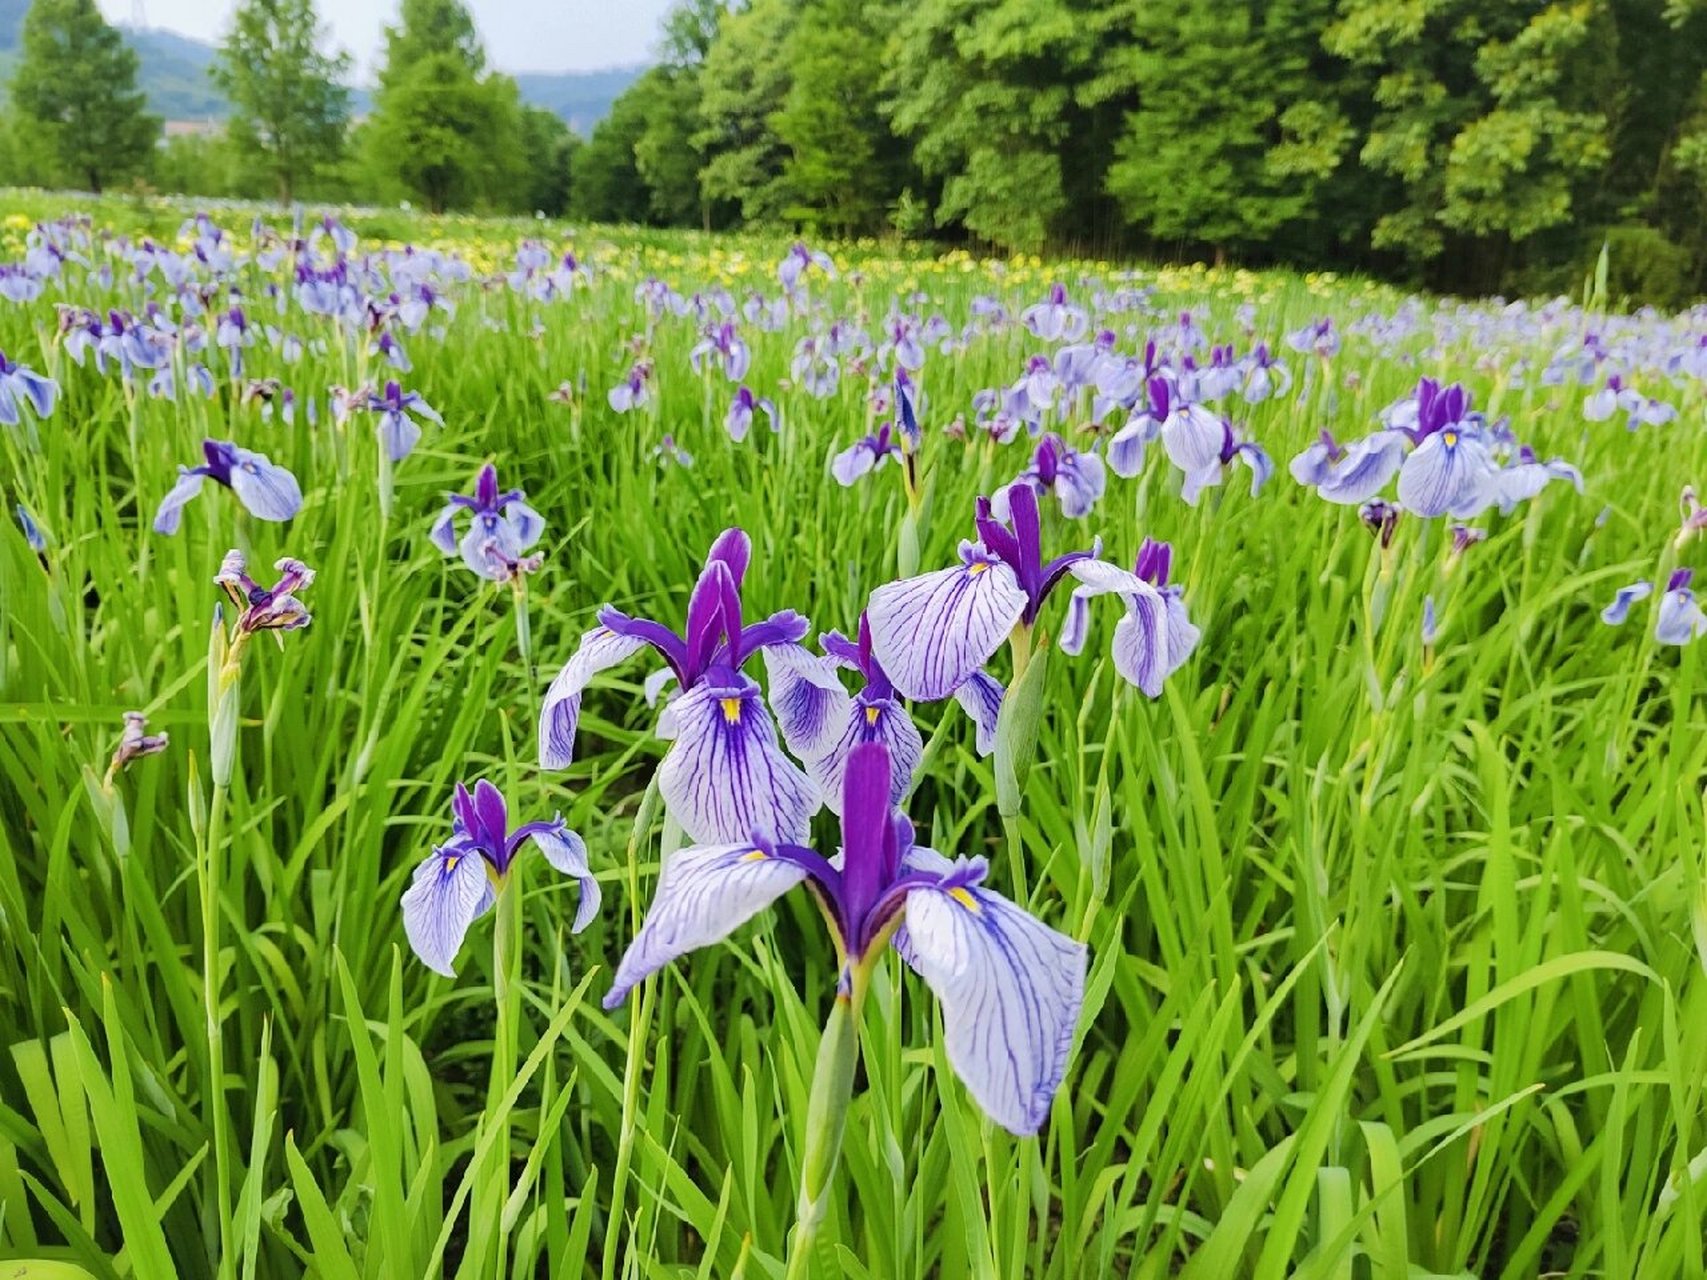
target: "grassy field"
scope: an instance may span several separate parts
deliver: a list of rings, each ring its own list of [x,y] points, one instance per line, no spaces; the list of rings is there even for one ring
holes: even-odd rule
[[[678,625],[710,542],[732,524],[752,537],[746,615],[796,608],[819,630],[853,632],[870,593],[899,573],[951,565],[975,503],[1028,466],[1032,441],[990,442],[972,403],[1056,348],[1018,320],[1057,281],[1125,353],[1189,351],[1178,317],[1244,356],[1265,339],[1292,371],[1285,395],[1221,404],[1276,463],[1259,495],[1241,468],[1190,506],[1160,444],[1079,520],[1045,500],[1044,554],[1091,546],[1129,568],[1145,536],[1167,541],[1200,643],[1153,700],[1117,674],[1108,655],[1118,605],[1098,604],[1083,655],[1050,654],[1036,756],[1016,818],[998,814],[996,769],[954,701],[911,707],[928,749],[908,811],[931,848],[991,859],[990,885],[1090,948],[1084,999],[1067,1074],[1038,1137],[1016,1138],[987,1119],[948,1063],[939,1004],[893,953],[873,973],[858,1078],[815,1271],[874,1277],[1673,1278],[1707,1271],[1707,893],[1701,645],[1658,642],[1659,589],[1619,628],[1599,620],[1618,587],[1701,561],[1703,544],[1679,539],[1679,491],[1707,479],[1706,320],[1435,302],[1336,278],[931,256],[874,244],[835,246],[773,329],[738,314],[752,291],[774,303],[786,241],[349,214],[356,259],[410,242],[446,252],[428,273],[395,254],[350,286],[382,302],[401,272],[454,302],[398,336],[414,368],[391,370],[361,325],[302,310],[287,253],[257,256],[249,210],[217,209],[232,260],[196,263],[185,207],[106,201],[36,299],[0,305],[0,351],[59,385],[52,415],[1,428],[7,517],[0,552],[0,1255],[28,1277],[782,1276],[808,1135],[808,1091],[839,964],[811,901],[791,894],[730,939],[669,966],[610,1013],[600,999],[653,894],[671,831],[652,778],[663,752],[637,663],[599,676],[585,696],[574,764],[542,771],[534,728],[546,687],[604,603]],[[1353,440],[1425,375],[1465,383],[1477,407],[1585,478],[1469,521],[1488,536],[1454,556],[1448,519],[1400,518],[1390,546],[1287,472],[1322,427]],[[532,858],[441,978],[408,949],[399,902],[417,864],[448,837],[454,784],[497,783],[516,823],[561,813],[585,839],[604,907],[577,935],[575,884]],[[229,787],[209,755],[210,645],[222,556],[235,546],[258,578],[281,555],[311,564],[310,627],[247,642]],[[512,586],[482,581],[428,538],[435,516],[488,459],[546,521],[520,632]],[[926,331],[916,513],[894,462],[844,488],[831,460],[889,416],[888,316],[898,310]],[[301,480],[300,515],[260,521],[211,481],[168,536],[151,528],[157,506],[208,437],[266,454]],[[778,407],[737,444],[723,423],[735,382],[690,368],[699,316],[651,311],[636,288],[655,277],[685,296],[727,288],[752,362],[742,381]],[[54,304],[174,316],[175,401],[148,394],[154,371],[71,359]],[[443,415],[393,468],[367,409],[336,422],[330,390],[392,377]],[[836,322],[869,330],[871,353],[841,356],[839,388],[818,399],[790,367],[798,340]],[[1678,411],[1665,426],[1586,420],[1583,404],[1611,371]],[[241,298],[251,321],[241,380],[216,342],[198,356],[184,326]],[[507,278],[524,236],[587,266],[558,297]],[[23,261],[31,225],[69,212],[51,197],[11,195],[0,260]],[[170,742],[108,776],[126,710]],[[606,397],[645,352],[650,402],[617,414]],[[1284,342],[1323,315],[1343,342],[1330,360]],[[171,264],[135,268],[142,236],[189,257],[178,288]],[[1048,425],[1090,450],[1085,407]],[[1605,353],[1586,387],[1574,373],[1588,333]],[[1040,632],[1060,633],[1067,588],[1043,605]],[[9,514],[18,502],[42,531],[39,554]],[[962,335],[980,295],[1007,308]],[[188,387],[195,362],[211,369],[211,398]],[[834,849],[835,818],[819,814],[817,848]]]

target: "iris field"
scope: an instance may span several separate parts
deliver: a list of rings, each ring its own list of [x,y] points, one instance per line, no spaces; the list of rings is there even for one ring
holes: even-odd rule
[[[1681,1277],[1707,1273],[1707,855],[1703,851],[1702,616],[1686,571],[1707,553],[1690,482],[1707,483],[1707,313],[1623,315],[1592,279],[1574,301],[1457,304],[1329,277],[918,255],[886,247],[370,214],[328,215],[12,195],[0,246],[0,425],[7,515],[0,542],[0,1272],[27,1277],[1165,1277]]]

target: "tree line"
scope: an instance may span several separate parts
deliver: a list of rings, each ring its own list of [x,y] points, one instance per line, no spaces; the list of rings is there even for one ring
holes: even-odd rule
[[[997,0],[681,0],[664,21],[656,64],[637,79],[583,143],[550,113],[521,103],[512,80],[487,68],[474,22],[459,0],[404,0],[388,36],[371,116],[350,123],[346,61],[326,55],[311,0],[242,0],[214,72],[234,111],[226,136],[137,146],[143,113],[122,65],[127,51],[90,0],[34,0],[0,150],[0,178],[38,163],[91,186],[148,168],[158,186],[216,194],[321,195],[711,228],[753,224],[824,233],[931,237],[1024,252],[1053,248],[1362,270],[1445,289],[1546,291],[1574,287],[1607,243],[1616,292],[1674,306],[1707,291],[1707,0]],[[66,74],[68,60],[99,66],[100,75]]]

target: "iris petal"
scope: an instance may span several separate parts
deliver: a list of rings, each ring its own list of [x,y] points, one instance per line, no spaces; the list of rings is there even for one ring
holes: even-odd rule
[[[548,690],[540,713],[538,729],[538,748],[541,768],[566,769],[572,761],[582,693],[595,675],[629,658],[646,644],[638,637],[620,635],[601,625],[583,634],[576,652],[561,670]]]
[[[577,880],[580,897],[578,909],[572,925],[572,932],[579,933],[588,925],[597,913],[602,896],[599,884],[591,872],[585,842],[576,832],[564,826],[556,830],[539,831],[530,836],[533,842],[554,869]]]
[[[447,977],[455,977],[453,961],[471,924],[490,906],[494,898],[485,860],[476,850],[454,846],[438,849],[417,867],[411,886],[401,900],[406,935],[413,950],[428,967]]]
[[[909,698],[934,701],[946,697],[987,663],[1023,615],[1028,600],[1011,568],[996,558],[974,552],[972,562],[879,587],[870,598],[869,612],[874,651],[896,688]]]

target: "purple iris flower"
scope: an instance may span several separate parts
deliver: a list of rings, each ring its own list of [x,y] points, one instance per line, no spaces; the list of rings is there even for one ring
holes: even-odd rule
[[[661,462],[669,463],[686,468],[692,468],[694,461],[692,454],[680,446],[671,434],[666,433],[654,448],[653,455]]]
[[[1579,470],[1561,458],[1540,461],[1532,449],[1526,445],[1520,447],[1515,458],[1493,471],[1491,479],[1493,498],[1503,513],[1509,513],[1521,502],[1534,498],[1553,480],[1562,479],[1573,485],[1579,494],[1583,491],[1583,479]]]
[[[919,397],[919,389],[906,369],[898,367],[895,376],[894,393],[896,416],[896,425],[905,451],[911,453],[916,452],[922,442],[922,432],[917,417],[915,405]]]
[[[22,502],[15,504],[15,514],[19,525],[27,544],[39,556],[45,555],[47,547],[47,537],[40,525],[26,506]]]
[[[1487,508],[1499,496],[1494,480],[1496,467],[1483,434],[1480,416],[1471,413],[1469,393],[1458,383],[1443,387],[1433,379],[1423,378],[1412,401],[1395,406],[1389,417],[1389,424],[1409,437],[1415,447],[1399,469],[1398,497],[1404,508],[1428,519],[1442,515],[1472,516]]]
[[[925,351],[917,335],[917,320],[913,317],[893,313],[889,318],[887,339],[879,349],[878,355],[880,363],[885,362],[891,355],[899,368],[913,372],[921,368],[925,359]]]
[[[58,389],[54,381],[10,360],[4,353],[0,351],[0,424],[17,427],[21,420],[21,405],[28,404],[39,419],[49,418],[53,410]]]
[[[303,498],[297,480],[289,470],[272,462],[264,455],[241,448],[230,442],[208,439],[203,441],[204,464],[193,468],[180,467],[178,481],[160,503],[153,525],[155,532],[170,535],[178,531],[183,507],[200,492],[205,479],[211,479],[234,492],[247,510],[258,519],[275,522],[290,520],[300,512]]]
[[[609,391],[608,402],[614,411],[621,413],[643,406],[650,400],[651,392],[652,362],[642,358],[634,363],[623,381]]]
[[[241,306],[234,306],[219,319],[215,332],[215,345],[226,351],[233,377],[242,377],[242,350],[255,341],[246,316]]]
[[[1359,514],[1361,521],[1370,532],[1378,537],[1383,550],[1390,547],[1403,511],[1397,504],[1379,498],[1360,505]]]
[[[1141,547],[1132,574],[1100,560],[1088,559],[1075,563],[1070,570],[1079,583],[1069,602],[1068,618],[1058,641],[1063,652],[1075,655],[1082,651],[1088,633],[1090,600],[1097,595],[1118,594],[1124,602],[1127,611],[1116,626],[1112,647],[1113,666],[1122,676],[1152,698],[1160,697],[1166,677],[1183,665],[1197,646],[1201,631],[1190,621],[1183,599],[1183,588],[1168,583],[1172,562],[1171,544],[1146,539]]]
[[[236,629],[240,635],[266,631],[295,631],[311,625],[311,615],[298,596],[314,582],[314,571],[301,561],[287,557],[274,562],[280,577],[272,587],[263,587],[247,574],[245,555],[234,549],[227,552],[214,581],[224,589],[238,611]]]
[[[440,414],[428,404],[417,391],[404,392],[394,379],[385,384],[384,393],[370,393],[365,407],[379,415],[377,428],[389,458],[394,463],[404,461],[419,441],[422,431],[416,417],[441,425],[443,420]]]
[[[1316,488],[1319,495],[1327,501],[1345,505],[1362,505],[1384,489],[1403,464],[1408,437],[1400,430],[1378,431],[1347,446],[1341,446],[1328,429],[1323,428],[1317,442],[1293,458],[1290,464],[1291,475],[1302,485]]]
[[[730,438],[737,442],[743,441],[751,428],[756,410],[764,413],[773,431],[780,429],[775,405],[770,399],[755,397],[747,385],[743,384],[738,387],[725,417],[725,426]]]
[[[524,844],[531,842],[554,869],[577,880],[581,900],[571,930],[578,933],[589,924],[600,906],[601,890],[589,867],[585,843],[559,816],[509,829],[506,802],[497,788],[482,778],[471,791],[459,781],[452,800],[453,828],[451,837],[421,862],[401,900],[406,935],[413,950],[429,968],[447,977],[455,977],[452,965],[471,924],[492,906]]]
[[[892,766],[892,804],[902,804],[923,754],[923,741],[872,649],[872,635],[868,616],[862,613],[857,642],[831,631],[819,639],[825,655],[817,658],[802,648],[775,648],[765,652],[773,706],[785,743],[804,764],[830,807],[838,813],[845,773],[852,754],[863,742],[883,742]],[[954,691],[955,699],[974,722],[977,753],[988,756],[994,749],[996,725],[1003,695],[1002,685],[985,671],[978,671]],[[837,673],[851,670],[864,680],[860,691],[849,697]]]
[[[1092,402],[1092,419],[1099,423],[1117,407],[1133,412],[1144,397],[1149,379],[1156,371],[1156,350],[1154,342],[1148,342],[1142,357],[1122,356],[1112,352],[1098,364],[1094,377],[1096,392]]]
[[[880,467],[892,456],[901,458],[901,448],[893,441],[891,424],[884,422],[876,435],[864,437],[845,450],[836,455],[831,464],[831,471],[836,480],[845,487],[851,486],[862,476]]]
[[[169,744],[169,735],[165,733],[151,735],[147,733],[147,716],[140,711],[125,711],[123,715],[124,727],[119,744],[111,758],[107,775],[109,782],[135,760],[165,751]]]
[[[0,296],[15,304],[22,304],[34,301],[43,291],[44,283],[41,277],[23,265],[0,264]]]
[[[1661,643],[1673,645],[1683,645],[1707,633],[1707,616],[1697,602],[1691,586],[1693,570],[1685,568],[1673,571],[1659,606],[1655,627],[1655,639]]]
[[[804,242],[796,241],[778,265],[777,273],[783,289],[792,292],[802,275],[811,267],[816,266],[828,276],[834,279],[835,269],[833,262],[826,253],[808,248]]]
[[[1087,955],[1086,947],[1052,929],[983,884],[989,870],[983,858],[950,859],[914,844],[911,824],[890,807],[892,764],[881,742],[857,746],[849,758],[842,800],[842,853],[839,866],[810,848],[755,833],[738,841],[682,849],[667,862],[645,922],[624,955],[604,1004],[614,1009],[636,984],[684,954],[721,941],[791,889],[806,882],[824,910],[845,967],[839,983],[846,987],[855,968],[870,964],[890,943],[939,997],[948,1059],[979,1105],[1001,1126],[1022,1137],[1041,1128],[1064,1074],[1083,997]]]
[[[795,382],[815,398],[824,399],[834,394],[839,384],[840,366],[835,356],[820,339],[809,336],[798,341],[791,363],[791,375]]]
[[[1052,494],[1059,502],[1062,515],[1070,519],[1082,518],[1090,512],[1105,490],[1106,478],[1102,458],[1092,451],[1076,452],[1058,435],[1052,432],[1042,437],[1035,451],[1031,466],[1021,473],[1010,486],[997,492],[992,499],[993,516],[1000,521],[1008,520],[1008,497],[1014,486],[1028,486],[1040,497]]]
[[[1216,345],[1211,348],[1209,365],[1194,369],[1194,384],[1192,398],[1211,403],[1225,396],[1239,385],[1243,371],[1235,358],[1232,345]],[[1187,356],[1187,365],[1192,364],[1191,358]]]
[[[1291,374],[1283,359],[1272,355],[1267,343],[1259,343],[1246,360],[1242,393],[1248,403],[1257,404],[1269,398],[1284,395],[1292,383]]]
[[[468,569],[490,581],[508,581],[516,572],[537,567],[526,554],[541,538],[544,526],[543,517],[526,503],[523,491],[516,489],[500,492],[495,465],[487,462],[477,475],[473,495],[449,494],[447,504],[433,524],[430,535],[432,543],[447,555],[460,554]],[[468,531],[458,543],[455,530],[456,514],[466,509],[472,517]]]
[[[1069,302],[1065,287],[1057,283],[1052,285],[1047,300],[1026,308],[1021,312],[1021,321],[1035,336],[1046,341],[1076,342],[1088,329],[1089,320],[1085,311]]]
[[[740,590],[751,555],[750,539],[739,528],[726,530],[713,545],[689,601],[684,631],[679,634],[660,622],[631,617],[607,605],[598,612],[599,626],[583,635],[579,647],[549,688],[539,717],[539,754],[542,768],[561,769],[571,764],[582,694],[594,676],[650,646],[664,660],[679,690],[665,713],[660,733],[674,739],[657,772],[660,789],[668,810],[692,840],[703,843],[736,840],[755,829],[771,830],[784,839],[803,840],[822,798],[812,781],[781,751],[775,726],[756,682],[742,673],[742,667],[761,651],[774,647],[797,648],[809,625],[801,615],[785,610],[751,626],[743,622]]]
[[[714,357],[720,361],[725,375],[729,381],[738,382],[744,377],[750,365],[750,349],[742,338],[733,322],[726,321],[709,329],[690,352],[690,363],[695,373],[701,373],[709,359]]]
[[[1650,596],[1653,590],[1653,584],[1646,580],[1639,580],[1617,590],[1613,602],[1603,609],[1600,616],[1604,623],[1615,626],[1622,625],[1626,620],[1630,610],[1634,604]]]
[[[1286,341],[1295,351],[1314,354],[1323,360],[1332,358],[1340,351],[1341,340],[1331,317],[1322,317],[1288,334]]]
[[[1256,496],[1272,472],[1272,463],[1261,446],[1236,436],[1231,424],[1200,404],[1188,400],[1159,376],[1150,380],[1151,411],[1160,422],[1159,437],[1170,459],[1184,474],[1182,496],[1189,505],[1195,505],[1202,488],[1220,485],[1227,467],[1236,461],[1243,462],[1252,472],[1251,495]]]
[[[1664,425],[1676,416],[1675,407],[1665,402],[1646,396],[1626,384],[1620,375],[1612,374],[1607,379],[1603,388],[1585,400],[1582,413],[1587,420],[1600,421],[1608,419],[1616,412],[1621,410],[1627,415],[1627,429],[1635,430],[1644,425]]]
[[[1036,492],[1022,484],[1009,492],[1009,527],[995,520],[989,499],[979,498],[976,525],[980,541],[961,541],[959,565],[881,586],[871,595],[869,611],[873,650],[896,687],[908,698],[934,701],[948,696],[980,671],[1019,624],[1033,625],[1047,596],[1076,563],[1095,557],[1094,550],[1071,553],[1043,562]]]

